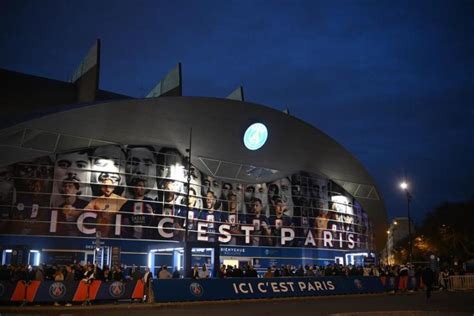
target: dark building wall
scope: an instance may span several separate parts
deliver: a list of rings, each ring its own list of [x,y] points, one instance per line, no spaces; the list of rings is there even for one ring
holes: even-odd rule
[[[4,69],[0,69],[0,92],[1,126],[7,126],[13,123],[35,116],[35,114],[52,111],[55,107],[63,105],[80,103],[78,88],[77,84],[24,74]],[[96,86],[83,86],[80,92],[83,100],[86,95],[88,102],[103,100],[131,99],[131,97],[103,90],[99,90],[95,94]]]
[[[23,116],[32,112],[37,112],[53,106],[75,103],[77,98],[75,85],[71,83],[39,77],[23,74],[7,70],[0,69],[0,81],[3,82],[0,89],[0,103],[2,111],[2,119]]]

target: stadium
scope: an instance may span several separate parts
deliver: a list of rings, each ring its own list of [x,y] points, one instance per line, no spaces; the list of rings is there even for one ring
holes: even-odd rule
[[[0,194],[2,263],[33,264],[67,264],[73,262],[96,262],[100,265],[132,264],[156,268],[164,264],[184,270],[196,264],[207,264],[214,272],[220,264],[233,265],[252,264],[260,274],[271,265],[326,265],[335,263],[362,265],[368,256],[372,258],[383,248],[386,239],[387,215],[381,195],[369,173],[349,151],[318,129],[284,112],[245,101],[241,86],[226,98],[182,97],[181,64],[177,65],[144,99],[138,99],[99,89],[100,61],[100,44],[98,40],[68,82],[59,81],[1,70],[0,75],[7,84],[2,92],[4,115],[0,133]]]

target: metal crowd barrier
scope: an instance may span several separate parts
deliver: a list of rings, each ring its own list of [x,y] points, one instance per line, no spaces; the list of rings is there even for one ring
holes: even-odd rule
[[[424,288],[423,282],[420,278],[414,277],[401,277],[397,276],[395,277],[381,276],[380,279],[386,291],[402,291],[407,290],[412,291]]]
[[[474,290],[474,275],[456,275],[454,276],[450,276],[449,275],[447,284],[448,290],[452,291],[463,290]]]

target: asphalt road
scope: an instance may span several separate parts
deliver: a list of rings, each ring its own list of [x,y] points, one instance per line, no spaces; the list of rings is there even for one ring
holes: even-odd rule
[[[204,315],[209,316],[242,316],[251,315],[266,316],[345,315],[468,315],[474,315],[474,292],[453,293],[449,292],[435,292],[428,301],[423,293],[392,294],[309,298],[302,299],[238,301],[167,304],[122,304],[95,305],[91,307],[74,306],[70,307],[38,306],[21,307],[0,307],[0,316],[11,315],[39,315],[84,316],[89,315],[120,316],[131,316],[135,315],[146,316],[152,315],[169,316],[185,315],[194,316]]]

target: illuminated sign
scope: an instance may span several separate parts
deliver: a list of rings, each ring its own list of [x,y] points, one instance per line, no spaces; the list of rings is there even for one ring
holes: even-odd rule
[[[255,123],[251,125],[250,125],[245,132],[243,139],[245,147],[250,150],[257,150],[261,148],[265,143],[268,137],[268,131],[265,125],[261,123]]]

